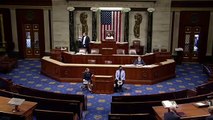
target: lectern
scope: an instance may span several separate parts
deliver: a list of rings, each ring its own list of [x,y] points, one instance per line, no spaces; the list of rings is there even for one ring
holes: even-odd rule
[[[112,94],[114,91],[114,83],[113,76],[103,75],[94,75],[93,82],[92,80],[93,86],[93,90],[92,88],[93,93],[102,94]]]

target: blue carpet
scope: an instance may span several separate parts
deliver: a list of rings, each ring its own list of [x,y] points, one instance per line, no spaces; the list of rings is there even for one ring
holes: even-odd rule
[[[42,90],[51,91],[60,93],[75,94],[83,94],[87,96],[88,100],[88,111],[85,117],[85,120],[108,120],[108,113],[110,112],[110,108],[111,96],[128,95],[137,95],[154,94],[159,93],[172,92],[181,90],[186,89],[193,89],[197,86],[206,82],[207,82],[207,75],[202,72],[202,66],[199,64],[187,64],[177,65],[176,68],[176,78],[170,79],[160,83],[152,85],[138,85],[126,84],[123,86],[127,89],[124,92],[120,93],[115,93],[110,95],[104,94],[92,94],[86,91],[83,91],[80,89],[81,83],[64,83],[58,82],[52,79],[41,74],[40,73],[41,66],[39,60],[19,60],[18,63],[18,67],[9,73],[5,74],[0,73],[0,76],[6,77],[12,79],[14,83],[19,84],[21,84],[25,86]]]

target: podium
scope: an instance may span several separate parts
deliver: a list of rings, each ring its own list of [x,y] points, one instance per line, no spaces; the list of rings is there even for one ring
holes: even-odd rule
[[[104,40],[106,41],[102,41],[101,47],[101,51],[103,55],[109,55],[116,54],[116,41],[112,40]]]
[[[114,91],[114,83],[113,76],[105,75],[94,75],[93,78],[93,82],[92,80],[93,85],[92,92],[98,94],[112,94]]]

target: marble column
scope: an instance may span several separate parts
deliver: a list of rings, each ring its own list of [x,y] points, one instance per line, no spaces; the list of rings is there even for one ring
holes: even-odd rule
[[[76,51],[76,47],[74,37],[74,11],[69,11],[69,33],[70,47],[70,51]]]
[[[152,52],[152,37],[153,23],[153,12],[156,10],[153,8],[149,8],[147,9],[148,13],[148,24],[147,39],[147,47],[146,52],[148,53]]]
[[[92,41],[96,41],[97,37],[97,14],[94,10],[92,13]]]
[[[149,53],[152,51],[152,31],[153,17],[153,12],[148,12],[148,25],[147,38],[147,47],[146,52]]]
[[[125,12],[125,18],[124,31],[124,42],[129,42],[129,12]]]

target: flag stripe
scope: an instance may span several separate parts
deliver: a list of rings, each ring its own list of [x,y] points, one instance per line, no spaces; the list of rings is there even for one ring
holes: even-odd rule
[[[114,31],[114,39],[117,41],[121,41],[121,11],[101,11],[101,29],[100,31],[101,35],[100,35],[102,40],[106,39],[105,38],[105,34],[107,33],[104,33],[108,30]]]

